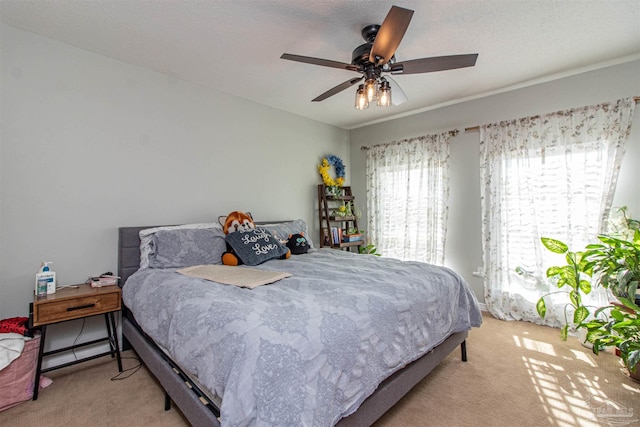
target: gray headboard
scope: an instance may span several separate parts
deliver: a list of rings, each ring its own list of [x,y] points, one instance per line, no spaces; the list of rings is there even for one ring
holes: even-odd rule
[[[140,263],[140,241],[139,232],[144,229],[150,228],[155,226],[139,226],[135,227],[123,227],[119,228],[118,252],[118,272],[117,274],[120,278],[119,284],[121,288],[131,274],[135,273],[139,269]]]

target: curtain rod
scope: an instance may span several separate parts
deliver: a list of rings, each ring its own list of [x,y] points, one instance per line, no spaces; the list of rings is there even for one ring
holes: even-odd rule
[[[465,133],[468,132],[478,132],[480,128],[480,126],[471,126],[473,127],[469,127],[465,128]],[[633,99],[634,100],[636,104],[640,103],[640,96],[634,96]]]
[[[412,141],[412,140],[426,137],[431,136],[438,135],[447,134],[452,137],[457,135],[460,131],[458,129],[454,129],[454,130],[447,131],[437,134],[430,135],[426,135],[415,137],[409,138],[399,141],[395,141],[388,143],[378,144],[372,145],[375,146],[386,146],[395,145],[399,144],[403,142]],[[368,150],[373,146],[361,146],[360,149],[364,151],[364,150]]]

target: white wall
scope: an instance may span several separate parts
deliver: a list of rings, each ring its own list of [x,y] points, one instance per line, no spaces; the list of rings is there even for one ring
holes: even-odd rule
[[[351,154],[352,188],[357,199],[365,200],[365,152],[359,148],[364,145],[373,145],[457,128],[462,132],[451,140],[451,173],[448,229],[445,256],[445,264],[457,271],[470,283],[480,300],[484,301],[482,280],[471,275],[478,266],[482,266],[479,166],[479,132],[464,133],[464,128],[510,119],[551,112],[618,99],[625,97],[640,96],[640,61],[635,61],[475,100],[391,121],[357,129],[351,131]],[[631,138],[620,173],[614,206],[626,205],[634,218],[640,217],[640,167],[640,104],[635,112]]]
[[[137,67],[4,25],[1,29],[0,59],[1,63],[0,204],[0,318],[27,315],[28,304],[32,299],[35,273],[41,261],[53,261],[60,285],[82,282],[89,276],[117,269],[117,227],[124,226],[194,222],[213,222],[233,209],[251,211],[256,220],[304,218],[312,228],[312,237],[317,235],[315,207],[316,185],[321,182],[316,167],[321,158],[333,152],[349,164],[348,132],[343,130],[181,81],[168,75]],[[76,337],[78,325],[69,325],[68,340]]]

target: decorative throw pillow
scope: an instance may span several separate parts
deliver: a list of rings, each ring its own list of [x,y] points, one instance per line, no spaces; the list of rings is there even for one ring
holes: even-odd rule
[[[257,265],[274,258],[278,258],[288,253],[288,249],[283,245],[267,230],[263,228],[258,228],[246,231],[237,231],[226,235],[226,241],[245,265],[252,266]]]
[[[140,242],[141,240],[140,249],[141,254],[140,257],[140,268],[149,268],[149,259],[155,255],[155,249],[153,241],[154,236],[157,231],[191,229],[207,229],[216,228],[221,229],[220,225],[216,223],[191,223],[193,224],[188,224],[168,226],[161,226],[144,229],[139,232]]]
[[[224,234],[220,228],[209,228],[207,229],[186,229],[160,230],[153,235],[152,250],[149,259],[149,267],[154,268],[178,268],[206,264],[221,264],[221,257],[226,248]]]

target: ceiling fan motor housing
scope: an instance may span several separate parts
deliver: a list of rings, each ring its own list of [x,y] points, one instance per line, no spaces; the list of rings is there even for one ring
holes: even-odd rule
[[[370,64],[374,65],[369,62],[369,57],[370,53],[373,43],[365,43],[355,48],[352,53],[352,64],[361,67],[365,67]]]
[[[362,36],[367,42],[355,48],[352,53],[352,59],[351,64],[358,66],[364,72],[369,66],[373,66],[378,70],[376,75],[380,76],[380,71],[376,65],[370,62],[370,53],[378,31],[381,25],[373,24],[363,28],[361,32]],[[388,62],[389,65],[395,63],[395,54]],[[386,63],[382,71],[386,71],[388,67]]]
[[[362,29],[361,34],[365,41],[369,43],[373,43],[378,32],[380,28],[380,25],[374,24],[366,26]]]

